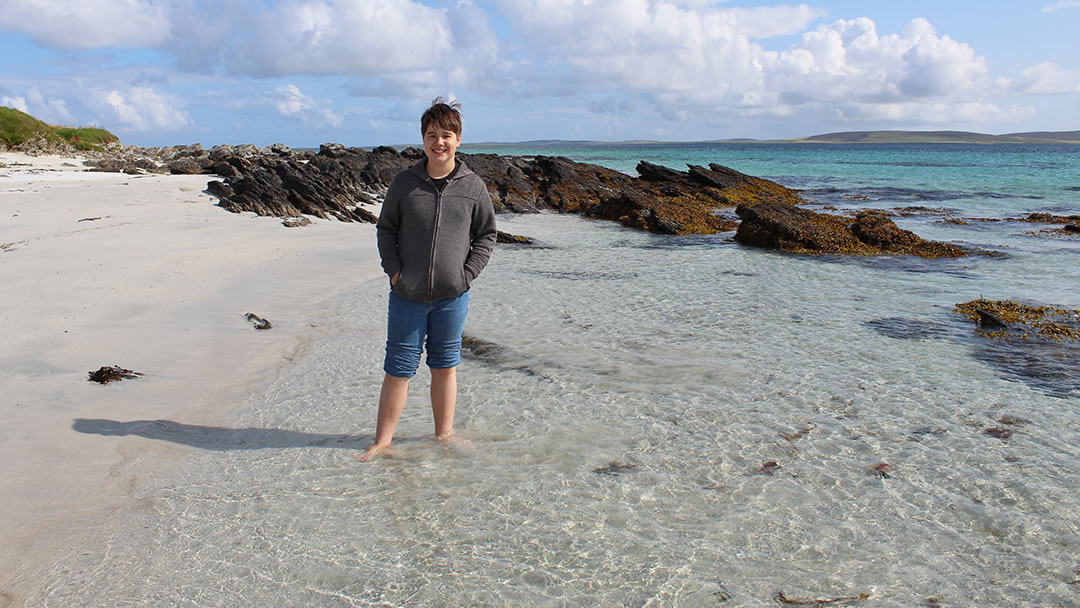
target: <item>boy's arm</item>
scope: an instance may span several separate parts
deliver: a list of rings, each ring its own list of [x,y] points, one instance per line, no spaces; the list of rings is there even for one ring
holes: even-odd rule
[[[465,264],[466,279],[471,283],[482,271],[489,260],[497,239],[497,233],[494,209],[486,187],[474,208],[470,231],[471,245]]]
[[[400,195],[397,180],[393,180],[387,191],[376,227],[377,233],[377,244],[383,270],[391,278],[400,272],[402,265],[398,252],[398,242],[400,231]]]

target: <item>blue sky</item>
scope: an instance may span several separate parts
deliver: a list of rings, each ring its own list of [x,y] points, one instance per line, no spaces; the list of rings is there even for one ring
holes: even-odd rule
[[[0,0],[0,104],[25,111],[54,124],[102,126],[137,145],[275,143],[310,148],[329,141],[358,146],[418,143],[418,117],[435,95],[462,101],[466,142],[559,139],[684,141],[735,138],[789,138],[834,131],[881,129],[955,129],[993,133],[1080,129],[1080,0],[827,0],[794,4],[761,1],[653,0]]]

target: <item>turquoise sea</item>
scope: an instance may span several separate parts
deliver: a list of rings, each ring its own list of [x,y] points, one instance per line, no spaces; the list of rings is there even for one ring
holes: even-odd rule
[[[611,223],[551,214],[500,216],[500,229],[538,239],[543,248],[501,246],[474,287],[467,334],[495,345],[484,358],[468,357],[461,366],[457,428],[472,448],[447,448],[432,440],[424,370],[417,376],[392,457],[361,465],[350,454],[371,440],[381,372],[385,301],[384,280],[326,302],[297,354],[275,382],[245,402],[227,428],[210,429],[173,421],[114,423],[130,434],[195,447],[179,466],[143,475],[132,493],[139,505],[116,515],[100,531],[101,543],[58,558],[39,603],[46,606],[774,606],[1080,606],[1080,350],[1066,343],[1024,352],[975,336],[973,326],[951,310],[955,304],[981,297],[1080,308],[1080,239],[1030,234],[1046,226],[1017,222],[942,223],[944,217],[1005,218],[1037,212],[1080,215],[1080,146],[656,144],[463,147],[462,152],[560,155],[632,173],[639,159],[679,168],[717,163],[801,189],[816,206],[929,209],[896,222],[926,238],[979,246],[1005,255],[952,259],[805,257],[743,247],[726,235],[675,238],[634,232]]]

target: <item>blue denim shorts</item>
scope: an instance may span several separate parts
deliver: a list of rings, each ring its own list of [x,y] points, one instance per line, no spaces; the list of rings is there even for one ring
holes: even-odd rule
[[[386,353],[384,371],[389,375],[402,378],[411,378],[417,370],[426,340],[427,364],[429,368],[444,369],[456,367],[459,363],[463,329],[468,310],[469,291],[458,296],[430,303],[419,302],[408,299],[391,292],[389,296]]]

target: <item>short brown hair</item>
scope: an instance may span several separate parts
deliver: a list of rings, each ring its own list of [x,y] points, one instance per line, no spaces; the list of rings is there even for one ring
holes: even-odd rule
[[[434,98],[430,107],[423,114],[421,118],[421,135],[425,134],[430,126],[434,124],[437,127],[452,131],[460,138],[462,131],[461,104],[455,100],[447,103],[442,96]]]

